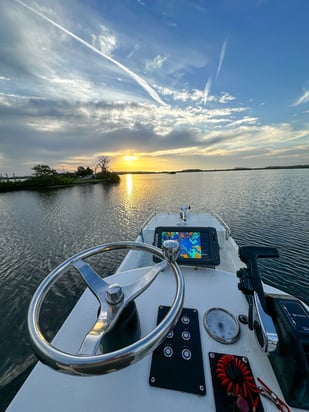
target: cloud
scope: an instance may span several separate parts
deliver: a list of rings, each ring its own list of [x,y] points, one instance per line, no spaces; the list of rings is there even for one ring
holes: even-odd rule
[[[205,106],[207,103],[208,97],[210,92],[212,81],[213,80],[209,77],[206,84],[205,83],[204,93],[203,102]]]
[[[218,101],[221,103],[225,104],[230,102],[236,99],[235,97],[226,92],[222,92],[220,97]]]
[[[116,36],[109,29],[103,25],[101,25],[101,32],[102,33],[97,36],[93,34],[92,35],[92,45],[99,50],[104,54],[108,56],[112,56],[115,49],[117,48],[118,44]]]
[[[0,151],[5,161],[1,160],[1,173],[17,173],[21,170],[29,169],[38,163],[45,163],[58,169],[73,169],[81,164],[93,167],[99,153],[109,153],[114,166],[118,156],[129,149],[141,158],[150,157],[157,160],[171,156],[176,161],[178,156],[199,160],[197,167],[201,167],[203,158],[210,159],[212,155],[218,158],[225,158],[228,163],[234,157],[234,165],[242,165],[244,161],[252,162],[255,155],[262,159],[262,152],[270,159],[272,153],[282,156],[294,147],[294,153],[302,153],[308,134],[307,130],[295,130],[288,124],[270,125],[259,125],[258,118],[248,115],[249,108],[243,107],[232,102],[229,106],[207,109],[202,106],[170,107],[145,104],[103,102],[74,102],[7,95],[2,94],[0,101],[1,134]],[[149,170],[154,168],[149,164]]]
[[[302,96],[298,98],[296,102],[292,105],[296,106],[307,103],[309,102],[309,90],[306,90]]]
[[[221,96],[215,96],[210,94],[211,89],[212,85],[212,79],[213,78],[209,77],[205,85],[204,90],[196,89],[183,89],[179,90],[157,85],[153,86],[159,91],[161,95],[165,96],[166,98],[170,97],[174,102],[181,102],[185,103],[192,102],[205,105],[210,102],[217,103],[226,104],[236,100],[237,98],[226,92],[221,92]]]
[[[161,69],[161,68],[163,64],[167,59],[167,57],[158,55],[152,60],[146,62],[146,70],[148,71],[152,71]]]
[[[217,79],[220,73],[222,66],[225,55],[227,43],[227,39],[225,39],[223,43],[221,48],[219,62],[216,74],[216,79]]]
[[[230,123],[229,122],[229,127],[233,127],[242,125],[243,124],[256,124],[258,120],[258,118],[254,117],[245,116],[242,118],[237,120]]]
[[[96,53],[100,55],[114,64],[122,70],[138,83],[156,102],[162,105],[166,105],[159,96],[153,88],[142,78],[127,67],[118,61],[106,54],[96,48],[89,43],[84,40],[80,37],[73,33],[43,14],[20,0],[14,0],[18,3],[29,10],[42,18],[47,21],[54,26],[89,49]]]
[[[189,102],[193,102],[199,104],[204,104],[205,98],[205,90],[195,89],[183,89],[179,90],[157,85],[153,86],[165,97],[169,97],[175,102],[180,102],[184,103]],[[208,94],[207,97],[207,101],[216,101],[215,97]],[[206,87],[208,83],[204,86]]]

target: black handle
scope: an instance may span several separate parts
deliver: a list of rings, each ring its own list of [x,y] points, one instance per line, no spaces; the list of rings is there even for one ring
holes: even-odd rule
[[[255,290],[259,297],[260,301],[265,313],[269,314],[266,302],[263,288],[257,265],[257,258],[279,258],[279,253],[277,249],[273,247],[253,246],[240,246],[239,249],[239,256],[241,260],[247,265],[247,271],[243,271],[244,275],[248,277],[247,282],[244,282],[244,279],[242,279],[242,284],[252,285],[252,295]]]
[[[249,262],[253,260],[255,261],[259,258],[277,258],[279,257],[279,253],[277,249],[277,248],[272,247],[254,246],[243,246],[239,247],[239,256],[242,261],[247,264]]]

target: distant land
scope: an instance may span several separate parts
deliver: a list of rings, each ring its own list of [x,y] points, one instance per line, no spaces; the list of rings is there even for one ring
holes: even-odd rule
[[[290,169],[304,169],[309,168],[309,164],[304,165],[300,165],[280,166],[276,166],[256,167],[252,168],[248,167],[240,167],[220,169],[195,169],[197,168],[179,170],[169,171],[161,171],[157,172],[153,171],[120,171],[114,172],[119,175],[124,174],[172,174],[179,173],[202,172],[211,172],[234,171],[244,171],[257,170]]]
[[[251,167],[237,167],[233,168],[215,169],[204,169],[194,168],[178,170],[162,171],[113,171],[114,173],[119,175],[128,174],[172,174],[179,173],[202,172],[211,172],[234,171],[258,170],[281,169],[304,169],[309,168],[309,163],[304,165],[300,165],[278,166],[254,167],[250,168]],[[12,176],[6,177],[0,174],[1,181],[9,180],[29,179],[32,176]]]

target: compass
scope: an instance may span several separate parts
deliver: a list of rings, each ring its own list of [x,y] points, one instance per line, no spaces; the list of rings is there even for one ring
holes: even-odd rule
[[[221,343],[228,344],[234,343],[239,339],[240,333],[240,326],[237,318],[232,314],[226,310],[222,308],[215,307],[210,309],[204,314],[203,321],[204,326],[206,330],[212,338]]]

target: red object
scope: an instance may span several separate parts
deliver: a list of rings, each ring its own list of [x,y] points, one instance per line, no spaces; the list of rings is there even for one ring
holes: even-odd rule
[[[275,394],[258,376],[257,379],[261,385],[258,389],[261,395],[265,396],[269,399],[276,405],[278,410],[282,412],[291,412],[291,411],[288,405]]]
[[[240,412],[249,412],[249,405],[251,405],[252,412],[255,412],[259,401],[259,391],[256,385],[250,370],[244,361],[241,360],[235,356],[226,354],[221,356],[216,365],[216,372],[217,378],[228,396],[233,396],[237,399],[235,405]]]
[[[236,405],[236,410],[239,412],[249,412],[249,407],[248,402],[244,399],[240,397],[239,397],[236,402],[235,407]]]

